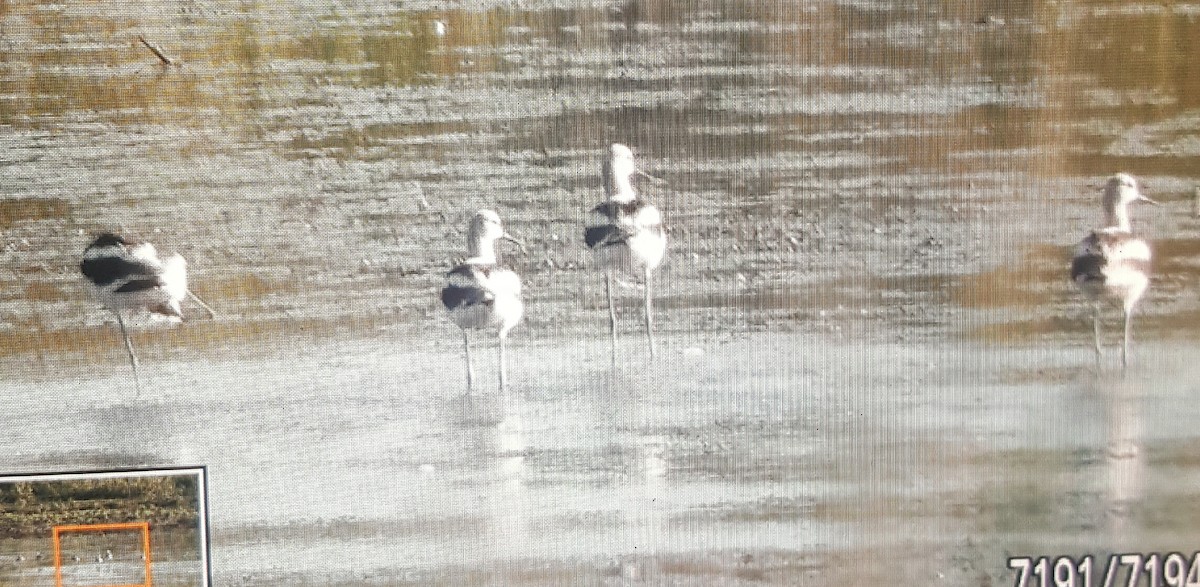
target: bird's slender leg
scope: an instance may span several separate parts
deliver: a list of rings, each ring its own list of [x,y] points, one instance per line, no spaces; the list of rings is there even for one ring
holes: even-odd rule
[[[644,307],[645,305],[645,326],[648,339],[651,359],[656,356],[656,345],[653,330],[652,307],[651,278],[651,270],[647,268],[645,274]]]
[[[506,391],[506,357],[505,336],[501,335],[499,338],[499,381],[500,391],[502,392]]]
[[[206,311],[210,318],[215,318],[215,313],[211,307],[189,289],[186,292],[189,298],[199,305]]]
[[[617,363],[617,320],[612,292],[613,282],[613,276],[611,270],[606,273],[606,294],[607,298],[610,322],[610,346],[611,363],[614,368]]]
[[[117,318],[127,352],[129,356],[131,366],[135,381],[135,396],[140,396],[141,388],[138,370],[138,363],[124,320],[119,312],[114,312]]]
[[[1132,307],[1126,307],[1124,315],[1124,333],[1122,349],[1122,373],[1124,374],[1128,365],[1128,350],[1130,342],[1131,333],[1132,311]]]
[[[471,361],[469,338],[466,329],[463,329],[464,352],[466,364],[466,372],[467,390],[469,394],[473,386],[473,369]]]
[[[1101,369],[1102,355],[1102,351],[1100,339],[1100,308],[1099,304],[1094,304],[1093,309],[1093,323],[1094,345],[1095,362],[1097,370]]]

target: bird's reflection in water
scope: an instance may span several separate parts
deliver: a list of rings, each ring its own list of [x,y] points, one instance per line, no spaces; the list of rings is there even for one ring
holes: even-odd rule
[[[496,452],[498,459],[498,469],[505,486],[515,490],[520,488],[525,470],[525,455],[527,444],[525,428],[520,409],[520,400],[512,394],[506,394],[502,401],[502,418],[496,426]]]
[[[662,494],[665,489],[668,466],[666,456],[666,449],[664,437],[660,435],[651,435],[638,437],[638,452],[642,462],[642,471],[647,493],[650,497],[656,497]]]
[[[494,427],[494,452],[496,460],[497,486],[500,499],[494,502],[496,522],[508,536],[528,539],[527,531],[529,499],[524,487],[527,470],[526,459],[527,441],[526,430],[521,411],[520,399],[514,393],[505,393],[500,401],[500,420]]]
[[[638,516],[643,520],[642,531],[637,535],[642,547],[652,551],[665,534],[670,532],[670,513],[672,505],[667,489],[667,480],[668,464],[665,438],[660,435],[644,435],[637,438],[637,455],[640,461],[642,502]]]
[[[1142,382],[1130,380],[1123,380],[1101,387],[1107,397],[1105,463],[1107,478],[1106,510],[1110,543],[1115,548],[1133,547],[1138,543],[1139,514],[1144,497],[1145,457],[1141,403],[1145,395]]]

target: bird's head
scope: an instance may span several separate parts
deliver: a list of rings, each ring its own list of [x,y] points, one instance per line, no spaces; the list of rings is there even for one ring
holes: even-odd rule
[[[1106,207],[1124,206],[1134,202],[1142,201],[1156,205],[1159,203],[1142,194],[1139,189],[1137,180],[1131,175],[1126,173],[1118,173],[1109,178],[1104,187],[1104,202]]]
[[[484,209],[477,212],[472,221],[470,229],[470,240],[477,242],[493,242],[498,239],[503,239],[515,243],[524,251],[524,246],[522,242],[507,233],[498,214],[491,210]]]

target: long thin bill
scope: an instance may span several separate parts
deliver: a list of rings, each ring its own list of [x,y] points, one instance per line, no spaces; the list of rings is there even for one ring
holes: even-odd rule
[[[210,318],[215,318],[215,313],[211,307],[190,290],[187,290],[187,294],[189,298],[202,307],[208,314]]]
[[[512,236],[505,232],[500,238],[504,239],[517,245],[522,254],[526,254],[527,252],[525,245],[522,241]]]
[[[641,176],[661,184],[665,184],[666,182],[664,179],[651,175],[639,169],[634,172]]]

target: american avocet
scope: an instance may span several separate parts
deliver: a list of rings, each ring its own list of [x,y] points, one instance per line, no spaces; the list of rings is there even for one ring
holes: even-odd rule
[[[188,296],[206,310],[211,317],[215,315],[211,308],[187,288],[186,261],[179,254],[160,260],[152,244],[125,239],[112,233],[106,233],[101,235],[85,249],[79,269],[90,282],[97,300],[116,315],[130,360],[138,393],[141,389],[137,368],[137,361],[122,312],[142,311],[165,316],[175,321],[182,320],[181,301]]]
[[[645,328],[651,356],[655,356],[656,348],[653,331],[651,275],[662,261],[666,251],[666,237],[660,212],[656,207],[639,198],[631,183],[634,174],[649,176],[637,168],[631,148],[621,144],[612,144],[609,150],[609,155],[602,165],[603,181],[608,200],[592,210],[592,217],[585,231],[585,243],[592,249],[598,267],[604,270],[610,322],[611,362],[616,365],[617,328],[616,313],[613,298],[613,281],[615,272],[623,272],[644,279],[644,292]]]
[[[1147,289],[1149,282],[1151,251],[1146,241],[1134,235],[1131,226],[1128,207],[1132,202],[1143,201],[1157,205],[1154,201],[1141,194],[1133,177],[1124,173],[1119,173],[1108,180],[1103,190],[1104,226],[1094,231],[1077,245],[1072,261],[1070,273],[1072,280],[1093,302],[1094,347],[1097,367],[1101,364],[1100,322],[1101,300],[1107,298],[1121,302],[1124,314],[1124,333],[1121,356],[1122,368],[1127,369],[1132,315],[1135,306]]]
[[[477,329],[496,330],[499,340],[499,373],[501,390],[506,389],[506,372],[505,339],[510,330],[518,324],[523,314],[520,279],[516,272],[498,266],[494,242],[499,239],[510,240],[523,249],[523,244],[505,231],[497,212],[481,209],[472,219],[468,235],[468,258],[448,273],[446,286],[442,289],[441,299],[452,321],[462,329],[466,364],[468,392],[472,389],[474,376],[471,360],[468,330]]]

